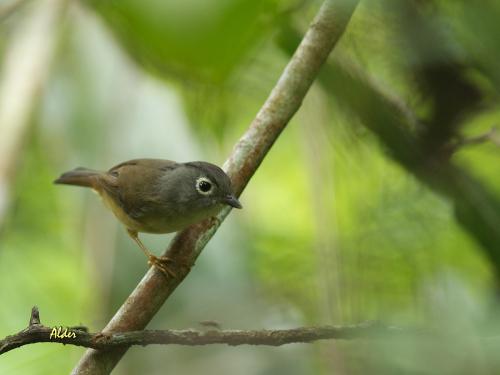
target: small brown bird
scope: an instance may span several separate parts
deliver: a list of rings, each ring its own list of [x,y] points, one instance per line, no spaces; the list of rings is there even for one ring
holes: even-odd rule
[[[129,235],[138,245],[148,258],[149,264],[157,267],[165,274],[175,277],[175,273],[167,265],[171,260],[167,257],[157,257],[147,249],[137,236],[139,232],[160,234],[173,232],[183,229],[192,224],[217,214],[225,204],[237,208],[243,208],[233,193],[230,179],[220,167],[209,163],[200,161],[181,163],[159,159],[136,159],[119,164],[106,172],[102,172],[83,168],[77,168],[63,174],[53,182],[57,184],[77,185],[94,189],[102,198],[104,202],[125,226]]]

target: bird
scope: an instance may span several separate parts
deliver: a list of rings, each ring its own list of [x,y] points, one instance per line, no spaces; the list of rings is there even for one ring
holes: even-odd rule
[[[162,159],[133,159],[119,164],[106,171],[100,171],[79,167],[64,173],[53,182],[57,184],[73,185],[90,188],[99,194],[105,204],[125,227],[129,236],[147,256],[149,265],[155,266],[167,276],[176,277],[175,273],[169,266],[171,259],[165,256],[159,257],[150,252],[139,238],[139,233],[162,234],[176,232],[202,220],[214,216],[226,205],[240,209],[242,206],[233,191],[231,180],[223,170],[215,165],[204,161],[178,162]]]

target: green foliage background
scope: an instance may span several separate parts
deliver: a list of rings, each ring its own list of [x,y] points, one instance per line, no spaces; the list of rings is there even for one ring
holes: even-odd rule
[[[201,257],[193,271],[152,322],[150,328],[198,328],[197,322],[214,318],[225,328],[272,328],[327,324],[348,324],[374,319],[400,326],[424,326],[437,332],[434,340],[425,339],[332,341],[279,348],[221,347],[152,347],[131,349],[116,370],[116,374],[155,373],[326,374],[425,374],[498,373],[498,338],[483,336],[496,328],[494,293],[498,276],[480,244],[456,222],[452,202],[420,182],[397,161],[405,140],[391,133],[394,148],[366,126],[366,119],[378,120],[376,105],[369,101],[355,113],[348,110],[345,98],[355,97],[352,87],[317,84],[313,87],[300,111],[275,145],[241,198],[245,210],[233,212]],[[136,1],[76,2],[69,4],[50,78],[41,95],[17,164],[11,208],[0,236],[0,337],[25,328],[32,305],[40,307],[42,322],[47,325],[87,325],[92,332],[102,328],[144,274],[147,262],[114,219],[90,192],[51,185],[54,178],[64,171],[80,165],[104,170],[121,161],[138,157],[158,157],[183,161],[201,159],[221,164],[270,92],[290,56],[294,33],[303,33],[319,5],[317,1],[240,0]],[[450,141],[485,133],[500,121],[498,47],[500,4],[494,0],[477,3],[453,0],[409,1],[407,9],[395,0],[362,1],[321,79],[353,61],[385,95],[396,99],[422,120],[431,136],[450,126]],[[84,349],[39,343],[10,352],[0,357],[0,373],[39,374],[68,373]],[[460,148],[451,159],[472,174],[499,200],[500,183],[498,143],[490,142]],[[445,101],[455,93],[445,90],[436,96],[432,85],[457,66],[459,78],[480,93],[480,103],[470,108]],[[0,24],[0,51],[27,11],[28,4]],[[144,236],[146,244],[157,252],[166,247],[168,236]],[[414,10],[428,27],[415,32],[404,19]],[[452,123],[433,122],[434,114],[444,108],[460,117]],[[426,71],[444,60],[445,72],[424,84]]]

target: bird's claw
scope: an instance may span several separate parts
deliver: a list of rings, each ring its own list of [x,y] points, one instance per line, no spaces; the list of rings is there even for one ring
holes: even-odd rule
[[[158,257],[151,254],[148,258],[148,264],[155,267],[161,271],[165,276],[175,278],[178,276],[176,274],[167,263],[171,263],[174,261],[170,258],[165,256]]]

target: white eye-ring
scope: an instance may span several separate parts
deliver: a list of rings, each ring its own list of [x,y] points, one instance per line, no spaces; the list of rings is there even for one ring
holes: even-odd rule
[[[196,185],[195,185],[198,192],[203,195],[210,195],[213,189],[213,183],[208,178],[204,177],[199,177],[196,181]]]

